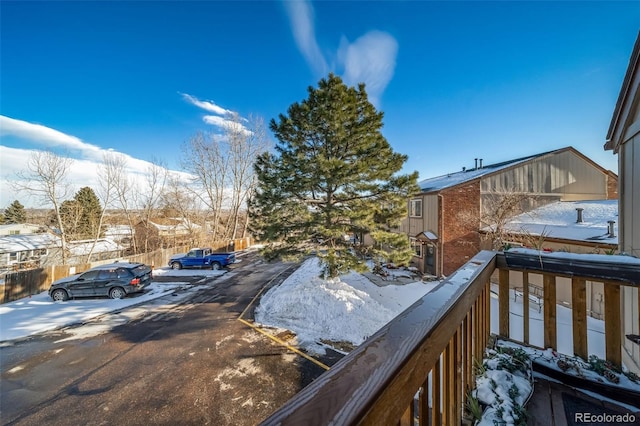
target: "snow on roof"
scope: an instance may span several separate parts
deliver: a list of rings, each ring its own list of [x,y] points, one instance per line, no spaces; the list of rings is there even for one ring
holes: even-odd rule
[[[611,244],[617,244],[618,223],[618,200],[596,200],[592,201],[555,202],[523,214],[518,215],[504,227],[514,233],[534,235],[541,235],[551,238],[590,242],[601,242]],[[614,228],[614,237],[609,236],[608,227],[611,220],[615,221]],[[583,222],[577,223],[577,208],[583,208],[582,215]]]
[[[105,239],[99,239],[96,243],[93,249],[93,253],[100,253],[107,252],[120,251],[125,249],[124,247],[111,240]],[[85,240],[74,242],[69,244],[70,251],[72,255],[77,256],[88,255],[93,245],[93,240]]]
[[[418,184],[423,192],[428,192],[441,190],[467,182],[477,178],[530,160],[556,151],[551,151],[530,156],[494,164],[472,169],[451,173],[437,177],[422,180]]]
[[[125,235],[129,236],[132,235],[132,228],[128,225],[108,225],[105,231],[105,236],[121,236]]]
[[[42,233],[40,234],[23,234],[4,236],[0,237],[0,253],[16,252],[55,247],[60,247],[61,245],[59,237],[48,233]]]

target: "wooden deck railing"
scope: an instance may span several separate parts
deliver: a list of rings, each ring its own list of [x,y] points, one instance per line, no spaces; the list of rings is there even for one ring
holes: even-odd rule
[[[364,424],[387,425],[461,425],[467,392],[474,388],[474,363],[481,360],[490,337],[491,275],[498,269],[498,314],[500,335],[509,337],[509,268],[502,253],[482,251],[455,273],[397,317],[299,393],[265,421],[263,425],[343,425]],[[616,279],[615,272],[606,276],[605,293],[607,305],[605,316],[606,352],[608,360],[620,364],[621,337],[620,328],[620,285],[640,285]],[[568,276],[566,268],[559,271],[544,270],[544,346],[557,348],[555,284],[555,276]],[[572,276],[574,353],[586,357],[586,312],[584,291],[585,277]],[[523,302],[527,313],[528,293],[524,285]],[[524,336],[528,336],[528,318],[524,323]],[[522,269],[520,273],[527,274],[530,270]]]
[[[264,424],[302,425],[395,424],[413,424],[415,417],[424,425],[430,417],[435,424],[459,425],[466,393],[473,385],[473,362],[481,359],[490,334],[490,277],[495,268],[496,253],[484,251],[478,254],[454,274],[388,324],[299,393],[283,407],[266,420]]]

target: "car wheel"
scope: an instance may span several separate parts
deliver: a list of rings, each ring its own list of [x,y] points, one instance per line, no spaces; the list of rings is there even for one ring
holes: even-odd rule
[[[221,266],[219,262],[212,262],[211,267],[212,270],[220,270],[221,268]]]
[[[171,268],[175,270],[183,269],[182,268],[182,267],[180,263],[178,262],[174,262],[171,264]]]
[[[61,289],[57,289],[52,292],[51,296],[54,301],[65,301],[69,298],[68,294],[65,290]]]
[[[115,287],[111,289],[109,293],[109,297],[112,299],[122,299],[126,294],[126,292],[120,287]]]

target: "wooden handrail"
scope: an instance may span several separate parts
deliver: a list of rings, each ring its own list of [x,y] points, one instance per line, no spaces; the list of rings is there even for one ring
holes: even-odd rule
[[[489,297],[488,293],[489,279],[495,268],[496,252],[484,251],[479,253],[455,273],[381,329],[370,338],[295,396],[285,405],[264,421],[263,425],[392,424],[396,424],[413,404],[414,395],[423,387],[431,370],[439,363],[442,354],[446,349],[445,364],[454,364],[442,370],[449,381],[444,386],[450,391],[446,396],[455,417],[460,419],[463,400],[463,390],[459,382],[462,373],[461,362],[466,370],[472,368],[468,361],[462,361],[462,341],[473,340],[474,347],[463,349],[481,354],[489,336],[488,311]],[[474,305],[477,312],[477,336],[459,335],[463,323]]]
[[[475,387],[474,363],[482,359],[489,339],[491,311],[491,276],[498,268],[498,322],[500,335],[509,337],[510,271],[522,272],[522,283],[529,283],[529,278],[536,274],[543,276],[544,345],[557,350],[556,313],[556,277],[570,277],[572,290],[574,353],[584,358],[588,355],[585,286],[586,280],[604,282],[606,359],[619,365],[621,356],[620,303],[620,286],[638,286],[628,268],[617,277],[616,267],[611,266],[598,278],[598,268],[578,268],[574,271],[585,271],[586,276],[574,273],[569,265],[556,263],[545,268],[508,266],[503,253],[482,251],[452,275],[398,316],[299,393],[262,423],[266,425],[325,425],[386,424],[413,425],[416,419],[420,425],[433,424],[457,425],[462,421],[467,392]],[[528,344],[529,330],[528,314],[523,316],[524,344]],[[528,312],[528,285],[523,285],[524,312]],[[535,264],[537,256],[530,256],[526,261]]]

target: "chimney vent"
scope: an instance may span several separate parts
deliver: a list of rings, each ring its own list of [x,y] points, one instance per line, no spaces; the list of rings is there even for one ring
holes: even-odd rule
[[[462,172],[466,172],[466,167],[463,166],[462,168]]]
[[[479,168],[478,167],[478,158],[475,158],[475,169]]]
[[[481,157],[479,160],[479,168],[482,169],[483,165],[482,166],[483,160]]]
[[[614,230],[615,221],[611,220],[609,220],[608,223],[608,237],[610,238],[614,238],[615,236],[615,228]]]
[[[583,223],[583,208],[576,208],[577,216],[576,224],[577,223]]]

